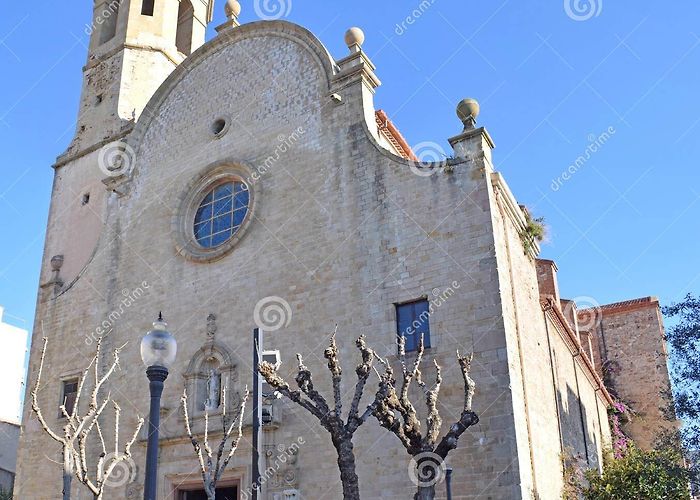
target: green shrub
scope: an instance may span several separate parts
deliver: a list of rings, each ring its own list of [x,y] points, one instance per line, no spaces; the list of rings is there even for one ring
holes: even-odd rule
[[[631,444],[623,458],[609,460],[604,467],[603,474],[599,475],[595,470],[586,472],[586,478],[589,484],[582,488],[583,497],[587,500],[686,500],[690,499],[689,490],[689,473],[683,462],[681,454],[670,448],[645,452]]]
[[[533,218],[529,211],[526,207],[521,205],[520,207],[525,215],[526,222],[526,226],[523,233],[521,234],[521,238],[524,248],[525,253],[528,255],[535,245],[535,242],[541,242],[546,238],[547,232],[544,217],[537,218]]]

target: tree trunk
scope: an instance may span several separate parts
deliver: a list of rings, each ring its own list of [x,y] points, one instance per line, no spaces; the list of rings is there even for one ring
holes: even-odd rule
[[[419,486],[415,495],[414,496],[414,500],[433,500],[435,497],[435,485],[431,486]]]
[[[71,489],[73,474],[73,466],[72,455],[69,447],[65,445],[63,452],[63,500],[70,500],[71,494]]]
[[[215,486],[210,483],[209,484],[205,484],[205,490],[208,500],[215,500],[216,495],[216,491]]]
[[[340,472],[344,500],[360,500],[359,487],[359,481],[356,472],[356,467],[352,441],[351,437],[344,437],[338,440],[333,439],[338,455],[338,464]]]

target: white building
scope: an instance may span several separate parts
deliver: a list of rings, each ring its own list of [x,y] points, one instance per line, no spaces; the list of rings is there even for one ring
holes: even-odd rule
[[[6,323],[2,321],[4,308],[0,306],[0,368],[0,423],[0,489],[11,491],[13,487],[20,429],[19,421],[21,417],[23,389],[25,381],[28,331]]]
[[[18,423],[21,418],[22,395],[26,372],[26,362],[28,331],[6,323],[2,321],[4,308],[0,305],[0,343],[2,347],[0,351],[0,378],[3,382],[0,386],[0,419]]]

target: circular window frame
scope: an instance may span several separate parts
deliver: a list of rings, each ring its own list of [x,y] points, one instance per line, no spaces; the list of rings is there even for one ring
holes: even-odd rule
[[[173,219],[173,230],[176,240],[176,248],[179,254],[192,261],[199,262],[211,262],[221,259],[230,253],[246,233],[255,210],[256,197],[250,181],[252,173],[251,168],[236,162],[226,161],[217,163],[208,167],[187,185],[181,194],[179,208]],[[194,222],[196,213],[200,206],[203,199],[210,190],[226,182],[242,182],[247,186],[249,194],[248,210],[245,217],[238,230],[225,242],[215,247],[209,248],[202,246],[197,240],[194,233]]]

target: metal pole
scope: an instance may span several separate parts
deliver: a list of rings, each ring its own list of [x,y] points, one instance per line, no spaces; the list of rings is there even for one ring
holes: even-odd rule
[[[150,407],[148,431],[148,439],[146,461],[144,493],[144,500],[157,500],[158,460],[159,436],[160,414],[160,403],[164,385],[164,382],[168,376],[168,372],[167,368],[159,366],[151,366],[146,371],[150,384]]]
[[[263,340],[261,331],[258,327],[254,329],[253,356],[253,435],[252,458],[252,500],[258,500],[261,488],[260,461],[261,454],[259,448],[262,441],[261,437],[262,407],[261,397],[262,393],[262,382],[259,375],[258,366],[261,360],[262,344]]]
[[[450,466],[446,470],[446,490],[447,500],[452,500],[452,490],[451,486],[452,474],[453,470]]]

